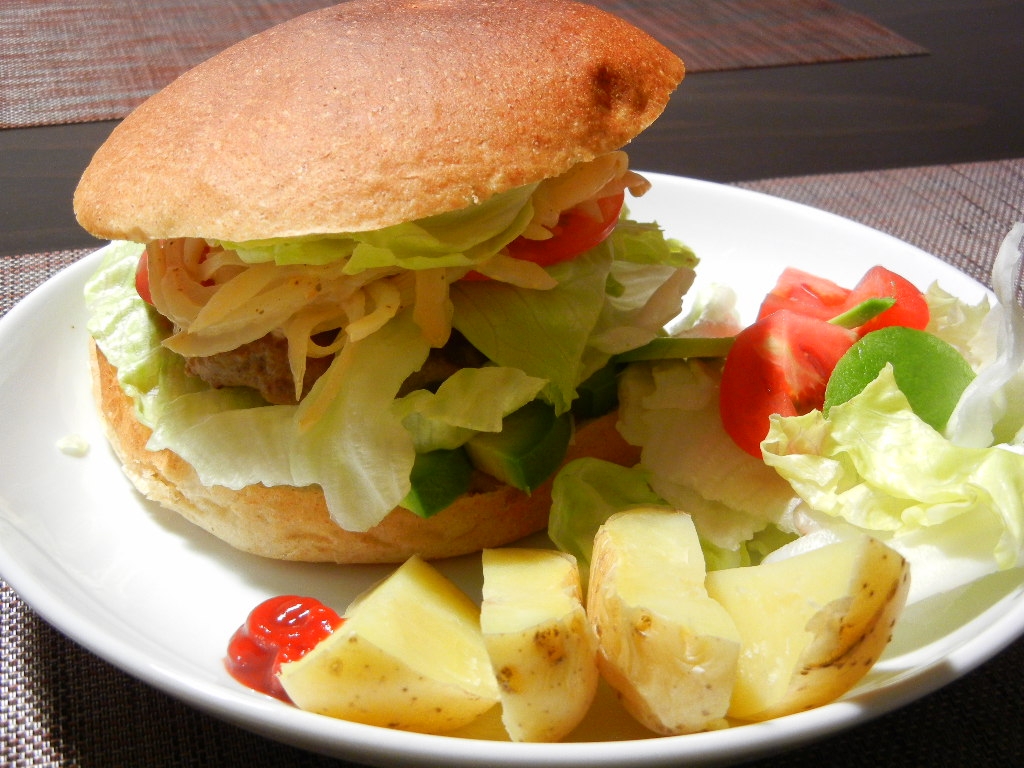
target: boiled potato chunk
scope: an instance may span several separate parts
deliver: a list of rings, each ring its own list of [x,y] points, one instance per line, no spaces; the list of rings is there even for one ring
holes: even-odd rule
[[[343,625],[299,660],[281,665],[280,680],[291,700],[302,709],[350,721],[420,732],[441,733],[466,725],[498,702],[498,690],[480,630],[478,608],[464,593],[425,561],[415,556],[349,606]]]
[[[909,569],[905,559],[876,539],[864,536],[829,545],[782,560],[749,567],[711,572],[707,579],[708,593],[730,612],[741,634],[743,646],[730,716],[742,720],[759,721],[819,706],[840,696],[856,684],[874,664],[890,640],[893,627],[904,606],[909,585]]]
[[[546,742],[560,740],[576,727],[588,711],[595,694],[599,676],[596,659],[597,644],[583,608],[579,573],[574,556],[557,551],[515,548],[484,550],[482,557],[484,581],[481,621],[485,644],[499,684],[503,723],[512,741]]]
[[[599,640],[599,666],[607,682],[617,690],[626,709],[645,726],[660,734],[675,735],[722,727],[734,686],[741,637],[729,614],[704,591],[705,563],[694,524],[688,514],[654,509],[641,509],[618,513],[608,519],[595,536],[587,605],[589,615]]]

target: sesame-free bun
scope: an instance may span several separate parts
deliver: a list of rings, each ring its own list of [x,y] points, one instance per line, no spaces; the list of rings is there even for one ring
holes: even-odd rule
[[[379,524],[365,533],[345,531],[330,519],[323,494],[316,486],[305,487],[250,485],[236,491],[221,486],[204,486],[190,464],[168,449],[152,451],[145,448],[151,431],[135,418],[133,402],[118,385],[115,368],[92,343],[92,371],[95,394],[108,439],[128,478],[140,493],[242,551],[275,559],[315,562],[360,563],[398,563],[417,553],[427,559],[448,557],[506,544],[546,528],[551,500],[551,479],[529,495],[476,471],[471,491],[441,512],[425,520],[402,508],[396,508]],[[615,428],[616,413],[588,422],[578,429],[565,461],[589,455],[630,466],[639,462],[638,449],[627,444]]]
[[[75,195],[75,212],[83,227],[100,238],[142,241],[189,235],[230,242],[371,230],[465,207],[504,191],[562,173],[575,164],[621,147],[656,119],[684,74],[683,62],[644,32],[592,6],[561,0],[353,0],[292,19],[233,46],[186,73],[142,104],[115,129],[86,169]]]

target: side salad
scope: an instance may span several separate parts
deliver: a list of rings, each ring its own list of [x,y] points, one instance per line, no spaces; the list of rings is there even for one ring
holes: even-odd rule
[[[1024,312],[1017,300],[1024,224],[1018,224],[1003,241],[992,271],[995,299],[969,305],[933,284],[923,292],[883,267],[872,268],[852,290],[796,270],[786,270],[763,302],[756,323],[739,330],[731,291],[718,286],[708,289],[699,306],[672,335],[681,342],[729,330],[728,317],[737,325],[725,358],[667,357],[632,363],[623,371],[620,387],[620,428],[627,440],[642,447],[641,464],[629,469],[585,458],[568,465],[556,479],[549,534],[558,547],[577,556],[586,574],[594,532],[609,515],[632,506],[658,504],[689,511],[695,522],[710,570],[776,559],[867,532],[907,557],[913,573],[910,603],[963,585],[995,571],[1024,565]],[[877,366],[844,401],[828,402],[836,367],[847,370]],[[918,392],[924,381],[950,401],[938,423],[928,412],[939,395]],[[879,334],[903,337],[922,334],[908,343],[878,342]],[[963,363],[951,374],[949,359]],[[880,297],[884,305],[865,306]]]

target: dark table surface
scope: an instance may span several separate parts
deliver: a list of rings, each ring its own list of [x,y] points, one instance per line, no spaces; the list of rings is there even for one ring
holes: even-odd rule
[[[904,168],[1024,157],[1024,2],[1009,0],[841,0],[841,5],[868,16],[930,50],[926,56],[696,74],[687,78],[665,115],[631,146],[633,167],[723,182],[751,182],[780,177]],[[1019,642],[992,661],[947,689],[945,699],[932,695],[876,722],[786,755],[757,761],[756,766],[969,765],[1024,765],[1024,731],[1021,727],[1023,645]],[[97,242],[77,227],[71,209],[71,196],[80,173],[115,123],[102,122],[0,131],[0,257],[91,246]],[[232,727],[222,725],[138,684],[126,681],[87,691],[86,705],[129,691],[132,704],[152,717],[158,711],[187,728],[190,737],[210,739],[198,752],[190,752],[173,733],[161,736],[182,753],[158,764],[217,765],[227,759],[216,743]],[[112,757],[102,751],[103,735],[89,732],[88,717],[57,723],[83,746],[76,756],[39,756],[38,763],[69,765],[136,764],[147,749]],[[249,765],[328,765],[332,762],[285,747],[268,746],[242,740]],[[70,642],[52,638],[45,647],[66,667],[103,670],[104,664]],[[963,706],[962,712],[950,713],[950,701]]]

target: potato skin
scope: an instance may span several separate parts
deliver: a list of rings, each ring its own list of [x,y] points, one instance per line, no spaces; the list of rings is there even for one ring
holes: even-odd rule
[[[598,665],[605,680],[616,690],[625,708],[644,726],[661,735],[677,735],[724,727],[735,679],[740,646],[739,635],[727,613],[704,592],[704,563],[696,533],[688,515],[660,510],[629,511],[612,516],[596,535],[588,595],[588,614],[599,640]]]
[[[484,582],[481,618],[485,642],[498,683],[502,705],[502,721],[512,741],[551,742],[563,739],[583,720],[595,696],[599,676],[597,665],[597,641],[591,629],[583,606],[579,573],[574,556],[557,551],[508,548],[483,551]]]

